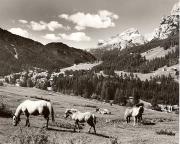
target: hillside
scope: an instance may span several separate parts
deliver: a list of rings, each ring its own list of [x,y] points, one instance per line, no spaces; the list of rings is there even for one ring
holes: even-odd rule
[[[171,66],[175,65],[179,63],[179,39],[178,35],[176,35],[163,40],[155,40],[143,45],[124,49],[123,50],[115,49],[108,51],[104,51],[104,53],[101,53],[100,58],[103,62],[102,64],[95,67],[95,70],[98,71],[104,70],[105,71],[109,71],[108,73],[114,70],[130,72],[150,73],[164,66]]]
[[[82,50],[67,46],[67,45],[60,43],[51,43],[44,46],[44,45],[40,43],[11,33],[5,30],[1,29],[0,30],[0,67],[1,67],[0,71],[0,75],[5,75],[11,73],[20,71],[23,69],[25,69],[33,67],[37,67],[49,70],[52,70],[61,68],[73,65],[73,64],[78,63],[94,61],[95,57],[88,53]]]
[[[52,63],[56,65],[59,67],[63,67],[72,66],[74,64],[89,62],[96,60],[95,59],[95,57],[89,53],[80,49],[76,49],[65,44],[61,43],[50,43],[46,45],[45,46],[44,51],[48,59],[49,59],[54,62]],[[61,63],[62,65],[62,66],[60,65]]]
[[[133,120],[128,125],[124,120],[124,112],[126,107],[117,105],[110,106],[109,103],[105,103],[99,102],[95,100],[90,100],[79,97],[61,94],[62,93],[57,93],[45,91],[34,88],[26,88],[10,86],[1,87],[1,95],[3,95],[3,100],[8,108],[14,112],[17,107],[20,103],[26,99],[37,100],[32,97],[42,97],[45,99],[50,99],[53,105],[55,113],[55,124],[52,123],[50,118],[49,125],[49,129],[45,130],[43,127],[47,121],[41,116],[30,116],[31,127],[24,127],[26,118],[23,114],[21,117],[21,121],[17,127],[12,126],[12,117],[8,118],[0,117],[1,124],[0,127],[0,143],[21,143],[18,141],[29,141],[36,138],[38,139],[44,140],[48,137],[48,143],[52,143],[61,144],[68,143],[99,144],[112,144],[112,139],[117,138],[118,143],[127,144],[165,144],[163,143],[173,144],[178,143],[178,138],[176,137],[178,134],[178,115],[173,113],[166,113],[145,109],[143,116],[143,121],[148,122],[152,122],[152,125],[144,124],[140,124],[133,127]],[[83,112],[90,111],[94,113],[97,117],[97,122],[96,126],[97,134],[93,134],[93,129],[92,133],[88,133],[89,125],[85,124],[82,128],[80,133],[77,132],[73,132],[73,127],[74,121],[69,118],[65,119],[64,117],[64,113],[67,108],[74,108],[79,110]],[[102,108],[106,108],[113,114],[109,115],[102,115],[94,111],[96,106]],[[160,135],[155,132],[166,129],[169,130],[177,135],[175,136]]]

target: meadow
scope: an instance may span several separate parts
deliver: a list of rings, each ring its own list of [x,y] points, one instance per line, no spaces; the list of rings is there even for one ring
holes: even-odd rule
[[[78,96],[69,95],[65,95],[57,92],[47,91],[42,90],[34,88],[30,88],[18,87],[10,85],[5,85],[0,87],[0,94],[1,100],[8,110],[14,113],[17,107],[23,100],[30,99],[34,99],[41,98],[45,99],[50,100],[54,107],[55,115],[55,123],[50,122],[49,129],[45,129],[46,120],[41,116],[30,116],[31,127],[25,127],[25,117],[23,114],[21,117],[21,121],[19,125],[15,127],[12,124],[12,118],[9,116],[0,116],[0,143],[5,144],[20,144],[24,143],[35,144],[79,144],[146,144],[178,144],[178,137],[179,133],[178,128],[179,123],[178,120],[179,115],[172,113],[166,113],[154,111],[149,109],[145,109],[143,116],[143,123],[137,125],[133,127],[133,121],[129,124],[126,123],[124,119],[124,112],[126,107],[113,104],[112,107],[109,103],[105,103],[95,100],[86,99]],[[67,108],[75,108],[83,112],[90,111],[94,113],[97,117],[97,122],[96,126],[97,134],[87,132],[89,127],[87,124],[81,126],[82,128],[80,133],[73,131],[73,126],[74,122],[69,118],[65,119],[64,117],[64,113]],[[111,115],[102,115],[94,111],[96,107],[105,108],[111,111]]]

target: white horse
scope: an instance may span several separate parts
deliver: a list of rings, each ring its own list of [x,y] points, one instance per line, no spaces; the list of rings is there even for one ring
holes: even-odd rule
[[[95,115],[90,112],[87,112],[83,113],[75,109],[66,109],[65,114],[65,118],[68,118],[66,117],[71,116],[72,119],[75,120],[75,124],[74,131],[76,130],[76,124],[78,127],[78,132],[80,132],[80,131],[79,123],[83,123],[86,122],[90,125],[89,132],[88,130],[89,134],[92,127],[94,128],[94,133],[96,133],[95,125],[96,123],[96,119]]]
[[[43,115],[46,120],[47,120],[46,127],[48,128],[49,117],[50,113],[52,117],[52,121],[54,122],[54,111],[52,106],[51,103],[43,100],[34,101],[30,100],[26,100],[20,104],[17,108],[15,113],[13,117],[13,125],[16,126],[20,121],[20,117],[21,113],[24,113],[27,118],[26,121],[26,125],[24,125],[30,127],[29,116],[32,115]]]
[[[138,122],[140,120],[142,120],[142,114],[144,111],[144,110],[143,106],[138,106],[140,107],[128,107],[125,111],[124,117],[126,120],[128,124],[130,121],[130,117],[133,117],[134,119],[134,127],[137,121]]]

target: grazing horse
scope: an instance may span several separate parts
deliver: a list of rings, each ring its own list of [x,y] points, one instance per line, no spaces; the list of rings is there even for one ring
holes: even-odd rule
[[[128,124],[130,121],[130,117],[133,117],[134,119],[134,125],[135,127],[135,123],[138,122],[140,121],[138,120],[142,120],[142,114],[144,111],[144,110],[143,106],[138,106],[140,107],[131,107],[133,108],[130,107],[125,110],[125,112],[124,116]]]
[[[96,108],[96,112],[97,112],[103,115],[106,114],[111,114],[111,112],[107,109]]]
[[[20,104],[17,108],[15,113],[13,117],[13,125],[16,126],[20,121],[20,117],[21,113],[24,113],[27,118],[26,121],[26,125],[24,125],[30,127],[29,116],[32,115],[43,115],[46,120],[47,120],[46,127],[48,128],[49,117],[50,113],[52,117],[52,121],[54,122],[54,111],[52,106],[51,103],[43,100],[34,101],[30,100],[26,100]]]
[[[80,132],[80,131],[79,123],[83,123],[86,122],[90,125],[89,132],[88,130],[89,134],[92,127],[94,128],[94,133],[96,133],[95,125],[96,123],[96,119],[95,115],[90,112],[87,112],[83,113],[75,109],[66,109],[65,114],[65,118],[69,117],[67,116],[71,116],[71,117],[75,122],[74,132],[76,129],[76,124],[78,127],[78,132]]]

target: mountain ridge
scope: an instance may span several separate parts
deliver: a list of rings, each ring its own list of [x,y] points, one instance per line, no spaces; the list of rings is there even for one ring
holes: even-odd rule
[[[121,49],[121,50],[129,47],[133,47],[135,46],[142,45],[153,40],[159,39],[160,40],[165,39],[178,33],[179,33],[179,24],[180,6],[180,1],[173,6],[173,7],[169,15],[167,16],[162,17],[161,21],[160,19],[160,24],[158,28],[154,28],[156,29],[150,34],[148,34],[145,36],[141,34],[140,33],[136,28],[130,28],[121,33],[116,35],[117,36],[113,36],[107,40],[100,40],[97,45],[97,48],[106,50],[110,50],[116,48]]]
[[[95,57],[85,51],[71,47],[67,46],[66,44],[60,43],[51,43],[44,45],[39,42],[33,40],[28,38],[25,38],[21,36],[13,34],[10,32],[1,28],[0,29],[0,65],[1,69],[0,71],[0,75],[3,75],[11,73],[20,71],[23,69],[25,69],[33,67],[44,68],[42,69],[52,70],[61,68],[73,65],[73,64],[78,63],[94,61]],[[64,53],[68,53],[68,55],[66,54]]]

